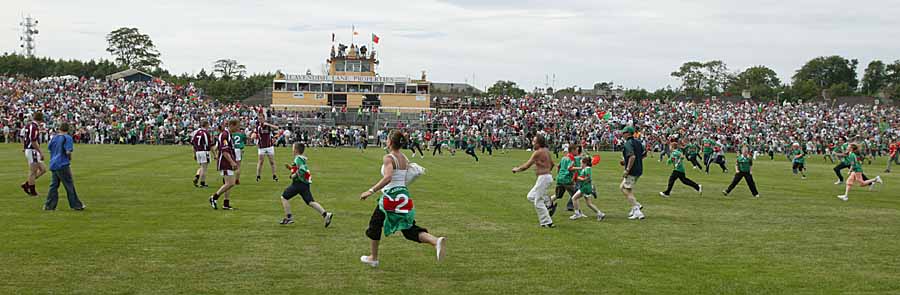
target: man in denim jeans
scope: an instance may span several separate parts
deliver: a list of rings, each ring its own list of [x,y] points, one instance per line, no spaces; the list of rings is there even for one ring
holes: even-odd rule
[[[73,150],[73,138],[68,134],[69,128],[69,123],[63,123],[59,126],[57,135],[52,138],[48,146],[51,154],[50,167],[52,178],[50,187],[46,201],[44,205],[44,210],[55,210],[58,202],[58,190],[61,181],[66,191],[69,205],[74,210],[84,210],[85,206],[78,198],[75,189],[70,167],[71,154]]]

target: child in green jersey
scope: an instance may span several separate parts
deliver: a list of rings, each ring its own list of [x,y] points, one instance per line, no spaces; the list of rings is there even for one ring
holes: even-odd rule
[[[749,188],[753,196],[754,197],[759,198],[759,194],[754,180],[752,176],[752,158],[748,147],[742,147],[742,154],[737,158],[735,167],[736,173],[731,184],[729,185],[727,189],[723,191],[723,195],[728,196],[734,188],[742,179],[746,179]]]
[[[586,217],[579,208],[579,200],[583,198],[589,208],[593,210],[596,214],[597,221],[602,221],[605,216],[592,201],[589,196],[597,197],[596,192],[592,184],[592,168],[591,157],[586,156],[581,158],[582,168],[577,176],[578,184],[578,190],[573,197],[572,200],[575,213],[570,218],[570,220],[575,220]]]
[[[285,167],[291,171],[292,184],[282,192],[281,200],[286,216],[280,223],[283,225],[294,223],[291,209],[290,200],[295,196],[299,194],[306,204],[317,211],[323,218],[325,227],[329,226],[333,217],[333,213],[326,211],[319,203],[314,200],[310,190],[311,180],[311,175],[307,163],[307,158],[303,155],[305,151],[305,144],[301,143],[296,143],[292,145],[293,150],[294,160],[291,165],[286,164]]]
[[[673,170],[668,180],[667,188],[664,192],[660,192],[660,195],[665,198],[669,197],[674,184],[675,180],[679,180],[684,184],[692,188],[702,194],[702,186],[686,177],[683,163],[684,159],[683,151],[682,151],[684,144],[681,145],[682,149],[678,147],[675,141],[670,143],[672,152],[666,164],[673,166]]]
[[[802,179],[806,179],[805,170],[806,172],[805,163],[805,159],[806,153],[801,147],[799,143],[792,143],[792,149],[791,153],[792,157],[792,170],[794,175],[801,173]]]

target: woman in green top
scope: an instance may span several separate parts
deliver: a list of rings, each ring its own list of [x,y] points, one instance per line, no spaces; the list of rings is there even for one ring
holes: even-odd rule
[[[748,147],[744,146],[742,149],[742,154],[737,158],[735,167],[737,172],[734,177],[732,182],[727,189],[723,191],[723,195],[727,196],[742,179],[746,179],[749,189],[754,197],[759,198],[759,194],[754,180],[752,176],[752,158]]]
[[[596,193],[592,184],[592,176],[591,157],[587,156],[581,158],[582,168],[577,176],[578,184],[578,190],[572,198],[573,207],[575,212],[570,218],[570,220],[575,220],[586,217],[579,208],[579,200],[583,198],[586,202],[588,207],[596,213],[596,217],[598,221],[602,221],[605,216],[592,201],[592,200],[586,196],[594,196],[596,199]]]
[[[858,182],[862,186],[868,186],[874,183],[884,183],[878,175],[875,179],[865,180],[863,178],[863,173],[862,164],[857,155],[859,146],[855,143],[849,145],[849,152],[844,159],[850,166],[851,170],[846,182],[845,190],[845,194],[836,197],[847,202],[849,191],[853,184]]]

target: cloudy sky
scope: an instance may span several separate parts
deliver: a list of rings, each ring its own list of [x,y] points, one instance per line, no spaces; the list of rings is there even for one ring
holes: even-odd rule
[[[349,42],[353,23],[360,33],[358,40],[368,42],[371,32],[382,37],[377,49],[382,63],[379,72],[385,76],[416,76],[425,69],[431,81],[473,82],[482,88],[499,79],[512,79],[528,89],[545,84],[547,75],[555,75],[557,88],[575,85],[589,87],[596,81],[611,81],[630,87],[654,88],[679,84],[668,75],[685,61],[722,59],[735,71],[754,65],[769,65],[785,80],[810,57],[836,55],[860,59],[860,72],[873,58],[887,61],[900,60],[900,4],[895,0],[842,0],[676,1],[654,0],[635,1],[523,0],[311,1],[178,1],[4,0],[0,12],[0,52],[18,50],[18,22],[24,12],[39,19],[38,55],[59,58],[93,59],[107,57],[105,35],[116,27],[136,27],[152,37],[162,55],[164,67],[175,73],[196,73],[202,68],[210,69],[214,60],[229,57],[247,65],[249,72],[283,71],[293,73],[320,70],[330,50],[332,32],[337,34],[338,41]]]

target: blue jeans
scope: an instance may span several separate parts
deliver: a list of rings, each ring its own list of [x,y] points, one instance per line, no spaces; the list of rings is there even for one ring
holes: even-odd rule
[[[58,202],[58,190],[61,181],[67,193],[67,197],[70,208],[75,209],[83,208],[82,202],[78,199],[74,184],[70,167],[68,166],[58,170],[51,170],[52,178],[50,187],[44,207],[45,210],[55,210]]]

